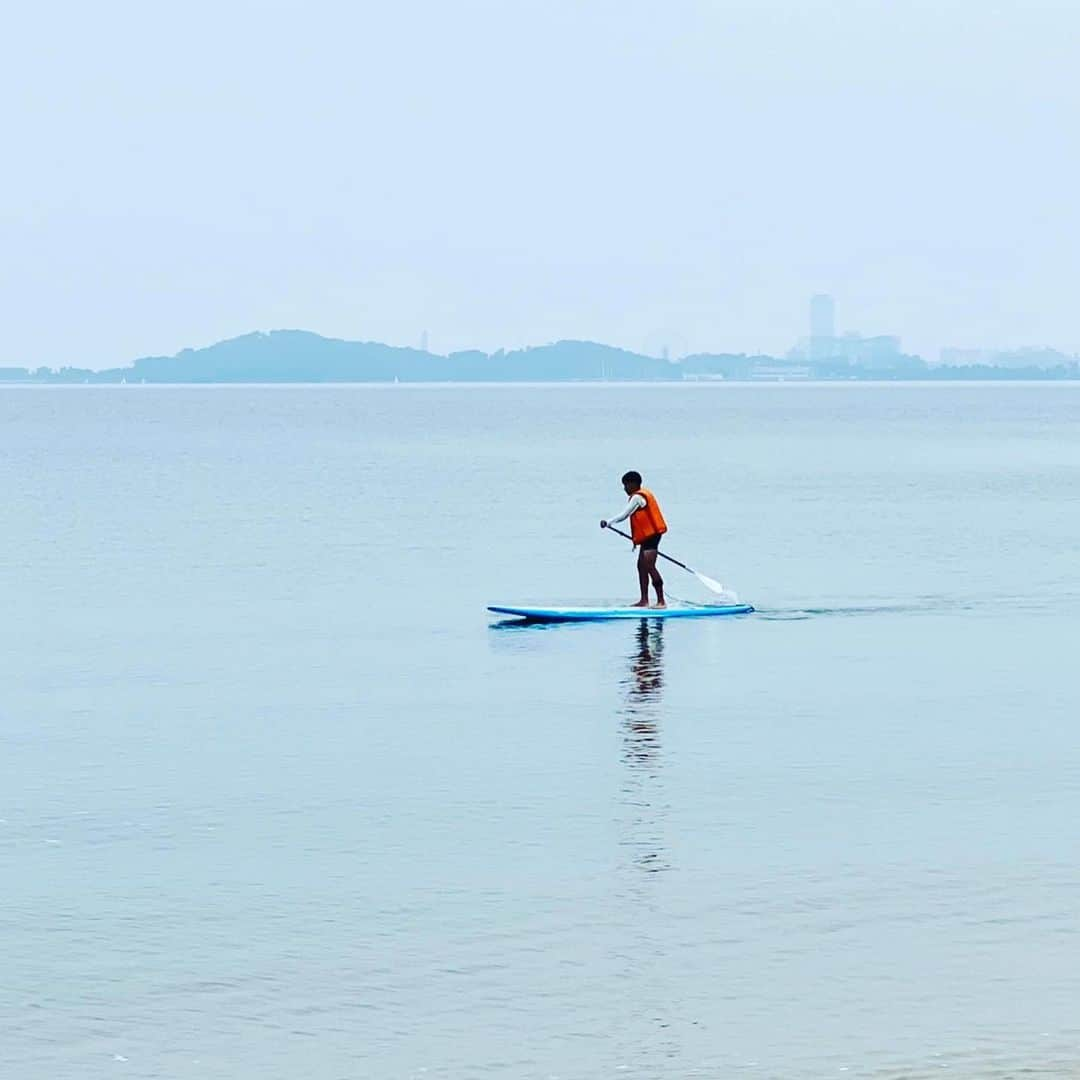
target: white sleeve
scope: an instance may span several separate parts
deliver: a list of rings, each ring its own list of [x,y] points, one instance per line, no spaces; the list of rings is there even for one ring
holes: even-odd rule
[[[646,501],[644,497],[636,493],[631,496],[622,512],[617,516],[609,519],[608,524],[613,525],[617,524],[625,520],[634,512],[646,506]]]

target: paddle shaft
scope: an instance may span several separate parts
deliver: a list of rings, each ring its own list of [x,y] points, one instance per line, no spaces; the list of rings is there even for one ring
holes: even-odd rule
[[[694,574],[698,573],[682,562],[662,552],[657,549],[657,554],[662,558],[666,559],[671,562],[690,573]],[[611,531],[627,539],[633,541],[633,537],[610,524],[605,527]]]

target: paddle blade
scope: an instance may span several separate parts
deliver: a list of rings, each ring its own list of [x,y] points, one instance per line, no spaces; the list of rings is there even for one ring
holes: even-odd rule
[[[738,599],[737,595],[734,591],[729,589],[721,583],[701,573],[694,571],[694,576],[708,589],[731,603],[737,603]]]

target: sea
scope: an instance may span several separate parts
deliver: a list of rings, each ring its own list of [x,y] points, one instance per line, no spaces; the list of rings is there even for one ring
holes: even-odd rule
[[[5,387],[0,392],[0,1076],[7,1080],[635,1080],[1080,1076],[1080,386],[1073,384],[670,384],[666,385]],[[489,603],[626,603],[638,595],[631,545],[598,526],[625,504],[619,477],[640,470],[670,523],[661,550],[732,587],[757,612],[736,618],[524,627],[488,615]],[[661,562],[670,594],[684,601],[709,599],[692,575]]]

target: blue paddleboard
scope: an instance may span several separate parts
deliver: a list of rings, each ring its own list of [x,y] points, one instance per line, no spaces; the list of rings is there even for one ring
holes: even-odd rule
[[[712,605],[700,604],[660,608],[612,607],[560,607],[546,608],[499,606],[489,606],[487,611],[534,622],[573,622],[621,619],[659,619],[726,616],[753,613],[754,608],[747,604]]]

